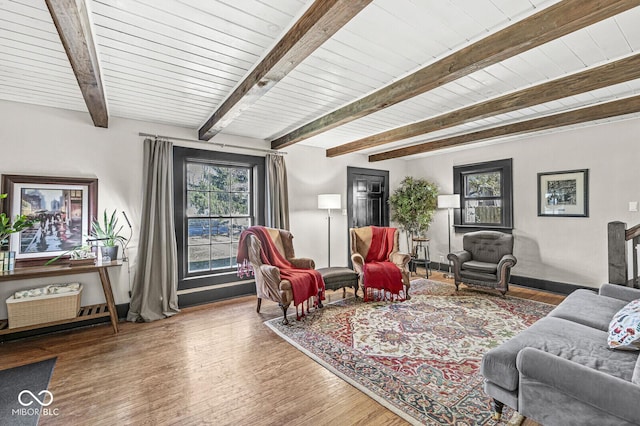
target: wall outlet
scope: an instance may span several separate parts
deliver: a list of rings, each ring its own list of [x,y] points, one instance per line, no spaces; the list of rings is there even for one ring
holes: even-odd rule
[[[638,212],[638,202],[636,201],[631,201],[630,203],[629,201],[628,208],[629,212]]]

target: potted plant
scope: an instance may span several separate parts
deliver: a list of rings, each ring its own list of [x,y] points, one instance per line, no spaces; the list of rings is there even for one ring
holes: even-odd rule
[[[8,252],[8,248],[9,238],[11,234],[20,232],[32,226],[34,221],[25,215],[17,215],[13,222],[10,219],[4,212],[0,214],[0,251]],[[1,254],[3,259],[4,259],[6,255],[8,260],[5,268],[4,261],[0,262],[0,270],[13,270],[13,263],[12,258],[15,259],[15,253],[10,252]],[[6,198],[8,194],[0,194],[0,200]]]
[[[115,209],[109,217],[106,210],[104,210],[102,221],[96,220],[93,221],[91,227],[91,236],[101,244],[101,250],[103,258],[108,256],[112,260],[117,260],[118,248],[117,243],[123,244],[128,240],[120,234],[124,226],[119,226],[117,217],[116,216],[117,211]]]
[[[391,215],[391,219],[397,223],[400,229],[406,232],[407,246],[411,251],[411,240],[416,236],[425,233],[428,229],[437,206],[437,200],[438,190],[437,185],[425,179],[415,178],[408,176],[402,180],[400,185],[389,198],[389,204],[392,210]]]

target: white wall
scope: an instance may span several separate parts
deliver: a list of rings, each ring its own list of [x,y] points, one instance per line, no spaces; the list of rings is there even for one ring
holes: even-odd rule
[[[640,223],[640,213],[628,212],[628,201],[640,201],[640,145],[637,138],[640,133],[640,119],[632,119],[554,133],[528,136],[508,142],[436,155],[410,161],[408,172],[416,176],[429,178],[440,186],[442,193],[452,193],[453,166],[513,157],[515,255],[519,261],[512,274],[567,283],[596,287],[607,281],[608,272],[607,255],[607,223],[616,220],[626,222],[629,227]],[[589,168],[589,218],[537,217],[537,173]],[[438,211],[430,230],[432,260],[447,252],[447,216],[445,211]],[[452,241],[452,250],[461,249],[462,235],[458,234]]]
[[[141,211],[143,139],[138,132],[197,139],[196,130],[111,117],[108,130],[94,127],[88,114],[12,102],[0,101],[0,174],[43,175],[98,178],[98,211],[126,210],[134,228],[134,235],[129,244],[130,268],[111,268],[110,273],[116,304],[127,303],[129,286],[135,270],[137,250],[137,235]],[[391,187],[395,187],[404,175],[405,161],[395,160],[369,166],[364,155],[351,155],[327,160],[324,150],[295,145],[287,149],[286,163],[288,168],[291,215],[291,229],[294,234],[297,254],[315,259],[318,267],[325,266],[327,257],[325,213],[317,209],[316,194],[323,192],[341,192],[346,209],[346,165],[390,170]],[[347,253],[347,222],[340,212],[334,212],[332,223],[332,265],[346,265]],[[77,280],[85,284],[82,301],[83,305],[104,302],[97,273],[60,278]],[[0,287],[0,301],[4,301],[17,289],[34,287],[52,282],[51,278],[3,283]],[[269,149],[269,144],[261,140],[223,135],[217,135],[215,142]],[[262,155],[254,151],[211,147],[201,143],[175,142],[176,145],[256,155]],[[6,318],[6,305],[0,302],[0,318]]]
[[[406,160],[393,160],[376,163],[368,163],[368,156],[355,154],[330,158],[326,157],[325,150],[299,145],[287,148],[288,154],[286,158],[290,197],[291,231],[294,236],[294,246],[297,256],[313,258],[318,268],[327,266],[328,253],[327,244],[327,211],[317,209],[317,195],[323,193],[341,193],[343,210],[347,207],[347,166],[383,170],[389,170],[389,175],[391,192],[395,189],[406,174]],[[331,266],[346,266],[348,258],[348,218],[338,211],[332,211],[331,228]],[[401,248],[407,245],[403,242],[404,238],[401,238]]]

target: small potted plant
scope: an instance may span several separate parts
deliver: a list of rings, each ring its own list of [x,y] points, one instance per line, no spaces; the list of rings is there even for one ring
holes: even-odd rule
[[[109,217],[106,210],[104,210],[102,221],[97,220],[97,219],[92,222],[91,236],[101,244],[101,251],[103,259],[108,256],[111,260],[117,260],[118,248],[117,243],[124,245],[127,239],[120,234],[124,226],[119,226],[117,217],[116,216],[117,211],[115,209]]]
[[[11,270],[13,269],[13,263],[12,258],[15,259],[15,253],[9,252],[8,251],[9,238],[11,234],[20,232],[32,226],[34,221],[25,215],[17,215],[13,222],[10,219],[5,213],[0,213],[0,251],[5,252],[1,254],[3,259],[7,256],[8,261],[6,267],[3,266],[4,262],[0,262],[0,270],[6,269]],[[0,194],[0,200],[6,198],[8,194]]]

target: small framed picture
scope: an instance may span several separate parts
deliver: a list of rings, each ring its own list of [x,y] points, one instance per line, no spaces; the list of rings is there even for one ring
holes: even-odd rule
[[[538,216],[588,217],[588,169],[553,172],[538,173]]]

